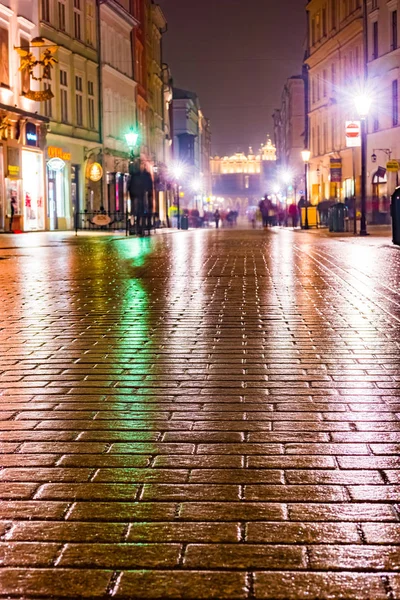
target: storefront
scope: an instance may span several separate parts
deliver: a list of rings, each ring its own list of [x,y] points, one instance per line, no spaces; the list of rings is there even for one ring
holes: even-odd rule
[[[129,202],[128,185],[128,174],[119,172],[107,172],[107,197],[108,209],[110,213],[126,213]]]
[[[0,139],[0,230],[7,231],[40,231],[45,229],[44,162],[42,148],[45,142],[46,129],[43,125],[43,121],[47,121],[18,109],[14,112],[10,112],[0,115],[6,126],[2,130],[2,139]]]
[[[42,153],[24,149],[22,152],[22,171],[23,175],[22,184],[23,212],[24,231],[45,230],[44,205],[43,164],[43,158]]]
[[[46,150],[46,171],[47,193],[46,228],[50,230],[70,230],[74,228],[76,215],[86,209],[90,208],[92,197],[90,186],[85,181],[84,175],[87,163],[84,148],[69,139],[64,139],[49,134],[49,143]]]
[[[103,208],[111,214],[116,213],[121,215],[126,213],[129,209],[130,202],[128,189],[129,175],[129,158],[122,152],[107,149],[104,155],[105,185],[105,194]]]
[[[48,146],[47,151],[47,163],[46,167],[47,175],[47,209],[48,229],[53,230],[63,230],[71,228],[70,185],[70,170],[71,154],[69,151],[57,146]]]

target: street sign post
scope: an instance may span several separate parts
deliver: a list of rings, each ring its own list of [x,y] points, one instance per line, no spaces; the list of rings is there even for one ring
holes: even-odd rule
[[[329,180],[333,183],[341,183],[342,179],[342,159],[340,158],[332,158],[334,159],[330,159],[330,173],[331,179]]]
[[[387,162],[386,169],[389,172],[398,172],[400,168],[400,165],[398,161],[396,160],[391,160]]]
[[[345,127],[346,147],[361,147],[361,121],[346,121]]]

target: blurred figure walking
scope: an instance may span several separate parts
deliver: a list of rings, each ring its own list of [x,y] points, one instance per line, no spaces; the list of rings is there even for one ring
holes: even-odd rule
[[[288,213],[289,217],[292,221],[292,225],[293,229],[297,227],[298,221],[298,209],[295,203],[290,204],[290,205],[288,209]]]

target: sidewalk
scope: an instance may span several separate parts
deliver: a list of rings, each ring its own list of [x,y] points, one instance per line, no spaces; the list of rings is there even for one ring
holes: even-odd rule
[[[288,230],[210,230],[175,235],[109,240],[93,235],[74,238],[66,234],[13,236],[15,247],[0,251],[0,598],[123,600],[400,600],[400,255],[378,237],[358,239],[352,243],[324,234]]]
[[[307,230],[301,229],[295,230],[306,233],[310,233],[324,235],[331,237],[355,237],[352,227],[353,227],[353,223],[351,221],[350,225],[351,231],[338,233],[330,232],[327,227],[311,228]],[[383,237],[392,238],[392,227],[389,225],[368,225],[367,228],[368,235],[374,237]],[[357,235],[359,235],[360,226],[357,222]]]

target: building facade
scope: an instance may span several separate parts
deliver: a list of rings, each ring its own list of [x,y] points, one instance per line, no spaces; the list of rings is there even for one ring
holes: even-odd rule
[[[304,167],[301,156],[301,152],[304,148],[305,142],[305,92],[304,79],[300,74],[289,78],[284,87],[282,94],[280,108],[274,111],[273,115],[274,127],[274,138],[277,154],[277,164],[284,169],[289,169],[296,177],[303,173]]]
[[[310,199],[313,204],[329,199],[333,201],[342,200],[359,191],[361,165],[359,148],[347,148],[345,137],[346,122],[354,121],[357,117],[355,110],[354,97],[361,89],[364,70],[363,51],[363,25],[361,0],[310,0],[307,6],[308,20],[308,43],[306,65],[308,70],[309,112],[309,130],[311,157],[310,164]],[[334,177],[331,170],[331,164],[342,167],[339,177],[336,169]]]
[[[14,230],[27,231],[45,230],[46,225],[44,151],[45,147],[48,119],[39,115],[40,105],[35,99],[35,95],[39,90],[39,82],[32,81],[27,69],[19,70],[23,66],[24,54],[31,52],[38,60],[42,51],[38,44],[38,5],[36,1],[26,2],[19,0],[2,0],[0,4],[0,193],[0,230],[10,230],[11,203],[15,214],[12,225]],[[41,73],[39,67],[35,72],[35,76],[40,77]]]
[[[256,207],[264,196],[272,193],[277,178],[276,167],[276,148],[268,137],[266,143],[255,155],[251,147],[248,154],[242,153],[237,153],[231,156],[219,157],[218,156],[211,158],[212,187],[212,193],[220,207],[226,210],[236,210],[243,216],[249,208]]]
[[[51,90],[54,97],[41,104],[41,113],[50,120],[47,137],[46,156],[47,203],[46,230],[73,229],[75,215],[85,210],[91,211],[104,205],[102,176],[102,159],[99,75],[99,17],[97,3],[93,0],[40,0],[40,34],[47,44],[57,46],[56,56],[57,62],[51,73],[51,79],[43,83],[43,88]]]
[[[133,6],[129,0],[109,0],[100,4],[101,38],[101,86],[103,125],[103,144],[104,152],[103,167],[105,171],[103,179],[103,204],[105,209],[112,213],[125,213],[130,207],[130,202],[128,190],[129,168],[129,151],[124,135],[132,129],[137,130],[136,83],[134,76],[134,33],[138,25]]]
[[[200,124],[200,109],[199,100],[196,94],[190,91],[177,88],[173,88],[172,114],[173,132],[173,155],[176,162],[182,165],[184,174],[182,197],[182,206],[190,208],[196,207],[200,209],[197,197],[201,192],[202,185],[201,176]]]
[[[134,150],[142,169],[149,172],[154,188],[151,212],[158,213],[161,223],[168,225],[169,209],[176,199],[170,177],[174,139],[177,155],[183,156],[193,180],[201,180],[202,196],[211,194],[211,177],[209,163],[211,148],[210,124],[201,112],[195,94],[180,99],[185,106],[191,104],[188,121],[173,103],[172,75],[162,56],[162,38],[167,29],[166,20],[159,5],[153,0],[0,0],[0,230],[10,228],[11,204],[13,208],[13,228],[20,230],[67,230],[79,225],[81,219],[99,210],[123,215],[130,210],[128,184],[132,163],[132,155],[125,136],[132,129],[139,135],[138,147]],[[183,138],[194,143],[185,145]]]
[[[386,170],[388,160],[400,160],[399,84],[400,70],[400,40],[398,32],[399,22],[399,9],[397,0],[384,1],[380,0],[368,0],[367,5],[368,19],[368,86],[372,100],[372,104],[368,121],[368,150],[367,155],[369,214],[370,220],[379,223],[390,222],[390,197],[398,183],[398,172]]]

